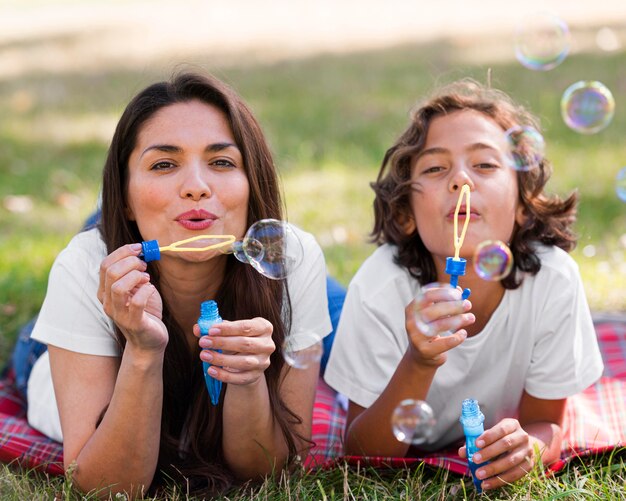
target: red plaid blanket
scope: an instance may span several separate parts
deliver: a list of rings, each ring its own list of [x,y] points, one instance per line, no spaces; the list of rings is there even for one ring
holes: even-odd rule
[[[626,446],[626,321],[608,321],[595,325],[605,366],[603,378],[583,392],[568,399],[565,420],[561,459],[549,466],[549,470],[557,471],[563,468],[572,458],[606,452],[618,447]],[[332,467],[339,460],[353,464],[360,463],[378,467],[401,467],[421,462],[434,466],[448,469],[454,472],[469,475],[468,463],[456,454],[456,450],[444,451],[418,458],[402,458],[342,456],[342,432],[345,419],[345,412],[337,400],[335,392],[321,380],[318,387],[313,419],[313,439],[315,445],[306,463],[310,467]]]
[[[599,323],[596,328],[605,364],[605,371],[601,380],[582,393],[568,399],[561,460],[549,466],[551,471],[557,471],[574,457],[604,452],[626,445],[626,322]],[[401,467],[421,462],[463,474],[469,474],[465,461],[459,458],[454,450],[418,458],[394,458],[342,456],[342,433],[345,420],[345,412],[337,401],[335,392],[320,379],[317,391],[313,417],[313,439],[315,445],[306,461],[309,467],[331,467],[339,460],[355,463],[359,462],[374,466]],[[26,404],[14,387],[11,373],[5,379],[0,379],[0,461],[6,463],[14,462],[27,468],[37,468],[52,474],[63,474],[62,444],[49,439],[29,426],[25,416]]]

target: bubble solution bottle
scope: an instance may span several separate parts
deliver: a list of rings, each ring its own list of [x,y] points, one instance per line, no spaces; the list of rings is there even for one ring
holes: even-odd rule
[[[200,335],[203,336],[208,335],[208,331],[214,324],[223,322],[219,314],[217,303],[212,300],[201,302],[201,312],[198,321],[198,325],[200,329]],[[222,387],[222,382],[211,377],[207,372],[211,364],[203,361],[203,370],[205,381],[212,405],[218,405]]]
[[[484,416],[480,410],[477,400],[473,399],[465,399],[462,403],[462,410],[460,419],[466,439],[466,452],[468,460],[468,465],[471,472],[474,484],[478,493],[482,493],[482,481],[476,477],[476,470],[488,462],[477,464],[472,460],[473,456],[479,449],[476,445],[475,441],[484,431]]]

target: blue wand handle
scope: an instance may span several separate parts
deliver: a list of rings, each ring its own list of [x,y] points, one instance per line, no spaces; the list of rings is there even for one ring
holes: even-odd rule
[[[465,275],[466,269],[466,260],[463,258],[459,258],[447,257],[446,261],[446,265],[445,272],[451,276],[450,281],[451,286],[455,289],[458,285],[458,277]],[[470,296],[471,290],[467,288],[463,290],[462,299],[466,299]]]
[[[198,320],[198,324],[200,329],[200,333],[201,337],[207,335],[209,330],[214,324],[223,322],[221,317],[220,317],[216,301],[210,300],[211,301],[206,301],[201,304],[201,314]],[[213,378],[213,377],[208,374],[208,370],[211,366],[211,364],[203,361],[202,363],[205,381],[212,405],[218,405],[220,396],[222,389],[222,382]],[[216,351],[221,353],[221,349]]]

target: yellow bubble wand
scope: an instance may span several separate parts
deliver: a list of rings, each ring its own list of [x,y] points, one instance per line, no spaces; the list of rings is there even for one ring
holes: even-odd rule
[[[175,252],[203,252],[229,247],[236,241],[236,237],[232,235],[198,235],[193,237],[179,241],[166,246],[159,246],[157,240],[146,241],[142,242],[143,257],[144,261],[148,262],[160,259],[160,253],[164,251]],[[202,240],[220,241],[201,247],[185,247],[186,244],[192,243]]]
[[[470,188],[467,184],[463,184],[461,190],[454,214],[454,240],[455,256],[446,258],[446,265],[445,272],[451,276],[450,281],[451,286],[456,288],[458,284],[458,277],[465,275],[466,267],[466,260],[460,257],[460,250],[463,244],[470,218]],[[460,236],[458,230],[458,218],[464,195],[466,203],[466,218]],[[466,299],[471,293],[470,289],[463,289],[462,299]]]

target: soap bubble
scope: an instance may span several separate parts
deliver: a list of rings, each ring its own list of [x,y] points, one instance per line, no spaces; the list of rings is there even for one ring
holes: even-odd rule
[[[579,81],[567,88],[561,99],[561,114],[568,127],[580,133],[591,134],[598,132],[608,126],[614,116],[615,108],[615,102],[612,94],[606,86],[598,81]]]
[[[528,171],[539,166],[544,159],[545,149],[545,142],[543,136],[534,128],[530,126],[514,126],[506,131],[506,136],[510,151],[509,163],[512,168],[519,171]]]
[[[623,167],[618,173],[616,177],[616,192],[618,196],[621,201],[626,202],[626,167]]]
[[[391,421],[393,433],[397,440],[401,442],[413,445],[423,444],[429,439],[433,432],[436,422],[433,410],[425,401],[410,399],[405,399],[396,407],[392,415]]]
[[[511,271],[513,264],[513,256],[508,246],[504,243],[498,240],[487,240],[478,245],[475,251],[473,259],[473,265],[476,272],[482,279],[492,281],[500,280],[508,276]]]
[[[448,283],[443,283],[435,282],[421,287],[415,299],[414,305],[415,322],[420,331],[426,336],[432,337],[436,335],[445,336],[453,334],[453,331],[441,326],[439,321],[434,321],[442,319],[428,318],[427,316],[429,312],[424,309],[430,306],[443,301],[449,301],[462,302],[461,296],[461,292]]]
[[[314,334],[310,334],[303,336],[298,336],[297,342],[293,335],[288,335],[283,343],[282,350],[283,357],[287,364],[296,369],[306,369],[320,361],[323,355],[323,344],[320,337]],[[307,346],[301,349],[300,346]]]
[[[251,264],[258,272],[268,278],[277,280],[285,278],[297,268],[302,262],[304,253],[303,246],[291,225],[285,222],[272,219],[263,219],[251,225],[242,241],[235,242],[232,249],[237,259],[243,262]]]
[[[515,40],[515,55],[519,62],[528,69],[539,71],[548,71],[559,65],[566,57],[569,51],[570,41],[570,34],[567,24],[561,19],[550,13],[543,12],[531,15],[523,19],[517,29]]]

